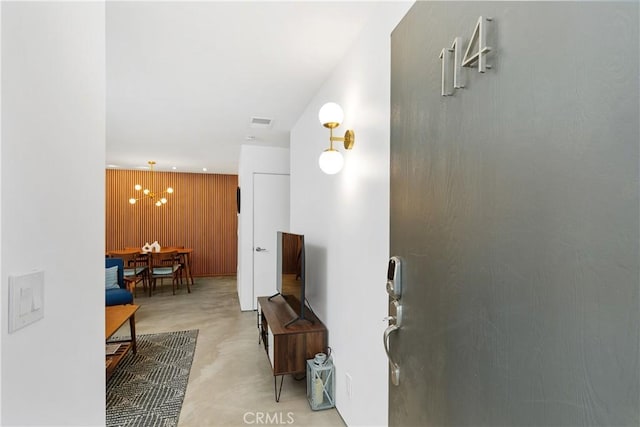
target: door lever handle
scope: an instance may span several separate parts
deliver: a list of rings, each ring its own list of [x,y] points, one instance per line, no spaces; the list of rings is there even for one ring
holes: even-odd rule
[[[265,248],[257,247],[255,248],[256,252],[260,252],[265,251],[267,250]]]
[[[400,329],[397,325],[394,324],[387,327],[384,333],[383,338],[384,347],[389,363],[391,371],[391,380],[394,385],[398,386],[399,384],[400,369],[397,363],[394,362],[390,355],[389,350],[389,336],[394,332]],[[392,315],[388,317],[393,317]]]

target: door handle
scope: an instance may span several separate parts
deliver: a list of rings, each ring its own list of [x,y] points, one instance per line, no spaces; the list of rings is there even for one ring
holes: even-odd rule
[[[393,325],[388,326],[384,332],[383,338],[384,346],[385,351],[388,359],[391,371],[391,380],[394,385],[398,386],[399,384],[400,369],[397,363],[394,362],[390,355],[389,350],[389,336],[394,332],[400,329],[396,324],[391,324]]]
[[[256,252],[260,252],[265,251],[267,250],[265,248],[257,247],[255,248]]]

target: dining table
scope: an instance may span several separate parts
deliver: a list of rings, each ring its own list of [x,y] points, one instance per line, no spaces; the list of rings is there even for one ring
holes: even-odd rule
[[[191,255],[193,252],[193,248],[165,247],[159,251],[160,253],[172,251],[176,251],[177,253],[184,261],[185,272],[187,280],[193,285],[194,281],[191,268]],[[110,257],[117,257],[120,255],[129,255],[133,253],[145,257],[150,253],[137,248],[130,249],[129,247],[124,249],[108,250],[106,254]]]

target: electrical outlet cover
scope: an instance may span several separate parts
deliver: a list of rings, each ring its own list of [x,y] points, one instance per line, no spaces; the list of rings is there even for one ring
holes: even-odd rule
[[[30,273],[14,275],[9,276],[9,305],[8,309],[9,319],[9,333],[12,333],[44,317],[44,271],[36,271]]]

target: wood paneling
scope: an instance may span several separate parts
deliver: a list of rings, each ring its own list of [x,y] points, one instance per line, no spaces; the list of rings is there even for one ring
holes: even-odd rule
[[[161,246],[181,246],[193,248],[192,261],[192,273],[197,276],[236,274],[237,264],[237,225],[236,202],[237,175],[227,175],[157,172],[127,170],[106,170],[106,250],[121,249],[127,247],[141,247],[146,242],[158,241]],[[140,193],[134,190],[135,183],[159,192],[170,186],[175,190],[173,194],[167,196],[168,203],[161,207],[157,207],[148,199],[138,201],[134,206],[127,201],[132,197],[139,197]]]

